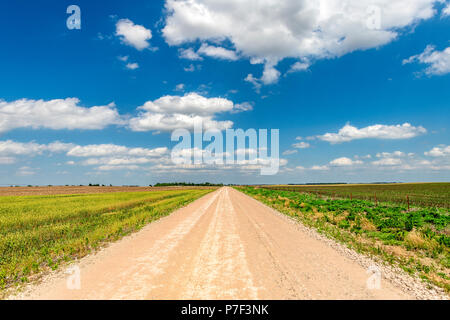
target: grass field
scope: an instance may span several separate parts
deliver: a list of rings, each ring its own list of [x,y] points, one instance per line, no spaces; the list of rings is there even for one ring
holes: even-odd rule
[[[290,185],[264,186],[264,188],[279,190],[285,190],[309,193],[330,197],[347,198],[375,201],[397,203],[407,205],[408,199],[411,206],[426,207],[439,207],[450,208],[450,183],[401,183],[397,184],[367,184],[345,185]]]
[[[405,205],[378,203],[371,201],[355,199],[333,199],[296,191],[289,191],[249,187],[240,187],[239,190],[272,207],[294,218],[328,236],[346,244],[360,252],[370,253],[402,268],[409,273],[416,274],[422,278],[444,288],[450,293],[450,218],[448,209],[442,208],[415,208],[408,211]],[[414,190],[414,185],[409,188]],[[337,190],[339,186],[332,189]]]
[[[4,289],[18,283],[27,281],[28,277],[50,268],[55,269],[63,262],[84,256],[94,249],[107,242],[112,241],[139,229],[150,222],[160,218],[212,191],[214,189],[187,189],[163,190],[148,192],[132,192],[93,194],[26,196],[10,196],[0,197],[0,288]]]

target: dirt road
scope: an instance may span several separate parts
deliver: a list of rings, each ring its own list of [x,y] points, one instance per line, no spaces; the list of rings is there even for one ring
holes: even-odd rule
[[[343,255],[322,241],[315,239],[264,205],[233,189],[225,187],[217,190],[169,216],[149,225],[141,231],[114,244],[96,254],[82,259],[78,264],[80,272],[80,288],[73,287],[73,280],[68,287],[68,275],[61,274],[50,277],[21,296],[27,299],[398,299],[412,298],[390,283],[382,280],[380,289],[368,289],[366,283],[369,276],[363,267]]]

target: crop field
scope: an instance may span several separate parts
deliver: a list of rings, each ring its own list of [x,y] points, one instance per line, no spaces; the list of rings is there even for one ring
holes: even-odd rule
[[[272,207],[277,210],[294,218],[328,236],[346,244],[360,252],[364,252],[400,267],[409,273],[417,275],[424,279],[444,288],[448,293],[450,289],[450,218],[448,209],[435,207],[410,208],[403,204],[379,203],[372,201],[356,199],[339,199],[301,192],[297,190],[306,190],[301,187],[295,187],[295,191],[248,187],[239,187],[237,189]],[[448,192],[448,184],[425,185],[409,186],[403,188],[387,190],[397,190],[396,196],[400,197],[411,190],[419,190],[416,194],[422,193],[430,195],[431,188],[436,188],[438,195],[442,198],[441,203],[448,200],[443,200]],[[342,195],[350,191],[357,193],[372,192],[371,186],[367,187],[347,187],[340,191]],[[321,190],[325,192],[339,192],[339,187],[327,187],[322,188],[318,187],[306,188],[310,190]],[[386,195],[386,201],[390,191],[380,192],[385,186],[377,186],[376,191]]]
[[[91,194],[24,196],[5,196],[0,198],[0,289],[4,289],[18,283],[27,281],[29,277],[35,275],[44,270],[55,269],[63,262],[84,256],[90,252],[106,243],[138,230],[150,222],[160,218],[214,190],[214,188],[178,188],[173,190],[160,190],[149,192],[126,192]]]
[[[175,186],[155,187],[122,186],[30,186],[28,187],[0,187],[0,196],[11,196],[46,195],[56,195],[60,194],[64,195],[85,194],[105,193],[124,192],[149,192],[158,191],[175,190],[186,189],[186,187]],[[210,187],[193,186],[188,188],[195,189],[210,189]]]
[[[400,183],[396,184],[367,184],[345,185],[290,185],[268,186],[262,186],[265,188],[277,190],[285,190],[308,193],[334,198],[340,198],[357,199],[381,202],[387,202],[408,205],[408,201],[411,206],[426,207],[437,207],[450,208],[450,183]]]

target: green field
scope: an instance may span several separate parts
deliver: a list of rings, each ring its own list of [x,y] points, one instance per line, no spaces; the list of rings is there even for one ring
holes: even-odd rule
[[[289,191],[250,187],[241,187],[237,189],[311,227],[315,228],[320,232],[345,244],[359,251],[380,257],[388,262],[399,266],[409,273],[416,274],[422,278],[444,288],[450,293],[450,216],[447,208],[412,208],[408,211],[407,206],[399,204],[384,203],[355,199],[336,199],[295,191]]]
[[[0,197],[0,288],[5,288],[21,282],[27,281],[28,277],[50,268],[55,269],[63,262],[84,256],[94,249],[107,242],[112,241],[139,229],[150,222],[160,218],[214,190],[212,189],[179,189],[173,190],[146,192],[69,195]]]
[[[262,186],[265,188],[280,190],[285,190],[302,192],[331,197],[348,198],[375,201],[397,203],[407,205],[408,199],[411,206],[426,207],[437,207],[450,208],[450,183],[400,183],[398,184],[366,184],[344,185],[290,185],[268,186]]]

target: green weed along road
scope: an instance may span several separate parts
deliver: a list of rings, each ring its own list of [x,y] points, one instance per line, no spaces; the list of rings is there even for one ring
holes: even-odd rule
[[[293,185],[265,186],[265,188],[277,190],[296,191],[300,192],[311,193],[332,197],[349,198],[374,201],[376,196],[378,201],[385,202],[400,203],[406,205],[408,200],[406,198],[408,195],[411,206],[430,207],[439,207],[450,208],[450,183],[399,183],[395,184],[367,184],[345,185]]]
[[[375,254],[391,262],[395,261],[407,272],[414,273],[450,291],[450,216],[447,209],[439,208],[415,208],[408,213],[406,206],[391,204],[376,204],[372,202],[363,200],[335,199],[324,199],[313,195],[293,191],[271,190],[263,188],[241,187],[239,190],[253,197],[282,212],[295,218],[329,236],[350,245],[359,251]]]
[[[168,214],[212,191],[212,190],[189,189],[179,190],[125,193],[66,195],[10,197],[0,197],[0,289],[21,281],[26,281],[28,276],[48,267],[55,269],[61,262],[84,256],[92,249],[108,241],[112,241],[139,229],[148,223]]]

